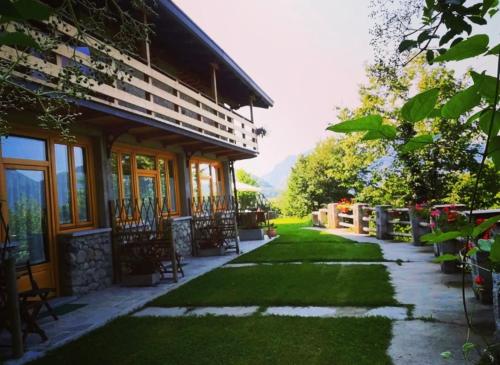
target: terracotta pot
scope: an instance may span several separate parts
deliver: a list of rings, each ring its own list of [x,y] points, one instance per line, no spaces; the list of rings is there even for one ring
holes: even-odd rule
[[[270,237],[271,238],[276,236],[277,234],[277,232],[275,228],[269,228],[266,233],[267,233],[268,237]]]

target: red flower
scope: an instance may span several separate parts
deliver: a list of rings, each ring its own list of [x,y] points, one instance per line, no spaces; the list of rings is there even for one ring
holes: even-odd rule
[[[483,286],[485,282],[483,277],[479,275],[477,275],[474,279],[475,284],[479,286]]]

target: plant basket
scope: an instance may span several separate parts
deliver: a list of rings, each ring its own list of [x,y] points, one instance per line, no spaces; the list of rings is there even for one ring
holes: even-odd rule
[[[440,255],[450,254],[454,255],[458,254],[462,245],[459,241],[455,240],[448,240],[450,241],[445,241],[438,244],[439,250]],[[447,274],[451,274],[455,273],[460,272],[458,259],[454,261],[447,261],[441,262],[441,272]]]

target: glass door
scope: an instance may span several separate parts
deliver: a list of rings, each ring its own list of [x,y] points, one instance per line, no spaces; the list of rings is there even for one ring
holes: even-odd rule
[[[150,225],[155,224],[155,218],[158,213],[157,199],[157,178],[156,174],[143,174],[139,173],[138,176],[138,195],[140,202],[141,211],[140,214],[143,221]]]
[[[28,259],[33,267],[33,272],[38,285],[46,287],[55,287],[54,275],[52,269],[50,253],[48,202],[48,193],[47,168],[38,166],[4,165],[4,182],[7,204],[7,221],[9,225],[9,232],[11,243],[16,248],[18,264],[23,265]],[[26,280],[21,280],[19,284],[22,288],[27,285]]]

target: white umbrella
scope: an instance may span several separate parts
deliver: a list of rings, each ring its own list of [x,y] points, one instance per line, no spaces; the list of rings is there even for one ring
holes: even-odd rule
[[[261,192],[261,188],[244,183],[237,181],[236,184],[236,189],[240,192]]]

